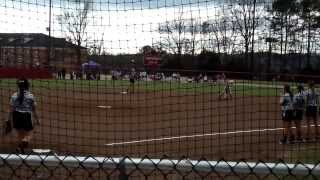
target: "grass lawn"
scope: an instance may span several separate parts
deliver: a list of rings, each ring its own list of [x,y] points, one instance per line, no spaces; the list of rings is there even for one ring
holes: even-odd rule
[[[172,82],[162,81],[136,81],[135,86],[136,90],[149,91],[171,91],[187,93],[220,93],[224,90],[224,86],[219,84],[209,83],[181,83],[173,81]],[[31,80],[31,88],[36,88],[53,89],[51,90],[60,89],[76,89],[80,88],[84,89],[105,88],[120,88],[125,89],[129,85],[129,81],[125,80],[118,80],[114,81],[108,80],[102,80],[98,81],[90,80]],[[243,80],[238,80],[231,85],[232,93],[238,96],[275,96],[280,95],[281,91],[281,85],[277,85],[265,83],[255,81],[255,82]],[[0,88],[16,88],[16,79],[0,79]]]
[[[296,151],[288,152],[289,155],[287,155],[292,157],[291,161],[294,162],[300,161],[300,162],[312,164],[319,164],[320,162],[320,153],[319,144],[317,143],[306,143],[302,145],[304,146],[297,147]],[[292,154],[289,153],[294,153]]]

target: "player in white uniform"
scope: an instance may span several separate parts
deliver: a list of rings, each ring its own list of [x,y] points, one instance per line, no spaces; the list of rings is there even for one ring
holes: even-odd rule
[[[313,82],[310,82],[309,84],[309,88],[306,92],[305,90],[306,106],[307,104],[306,111],[307,129],[307,131],[306,140],[310,140],[311,126],[311,122],[312,120],[314,124],[315,138],[318,139],[320,138],[319,129],[317,121],[318,117],[317,112],[318,114],[319,98],[319,93],[315,90],[315,86]]]
[[[136,72],[134,68],[132,68],[129,74],[129,78],[130,84],[127,90],[128,93],[134,93],[134,89],[135,91],[134,87],[136,75]]]
[[[285,144],[293,142],[294,138],[291,129],[291,123],[293,119],[293,95],[290,89],[290,87],[289,85],[285,85],[284,88],[284,93],[281,97],[280,99],[280,103],[282,110],[281,117],[282,115],[283,126],[284,128],[283,133],[283,137],[280,141],[280,144]]]
[[[232,98],[232,94],[229,80],[227,79],[224,80],[224,86],[225,84],[224,88],[223,93],[219,95],[219,100],[220,100],[222,96],[223,98],[224,99],[228,99],[229,97]]]
[[[304,112],[305,108],[305,102],[304,89],[302,85],[298,85],[297,88],[298,92],[294,95],[293,100],[294,116],[294,120],[293,118],[296,128],[296,141],[298,142],[302,142],[301,129],[301,122],[303,119]]]

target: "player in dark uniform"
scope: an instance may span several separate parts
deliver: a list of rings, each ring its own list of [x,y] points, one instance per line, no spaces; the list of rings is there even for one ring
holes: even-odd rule
[[[292,134],[291,127],[291,123],[293,119],[293,95],[290,89],[290,87],[289,85],[285,85],[284,88],[284,93],[281,97],[280,100],[280,104],[282,108],[282,113],[281,113],[283,124],[284,129],[283,132],[283,137],[280,141],[279,143],[281,144],[285,144],[293,142],[294,138]],[[288,138],[289,136],[289,140]]]
[[[18,91],[11,96],[10,103],[10,109],[9,120],[12,120],[13,126],[13,128],[17,131],[18,145],[17,151],[20,153],[24,153],[25,148],[27,148],[29,143],[32,138],[32,131],[34,128],[34,124],[32,120],[32,114],[34,118],[36,123],[39,124],[39,121],[36,110],[36,103],[33,95],[29,90],[29,83],[27,79],[20,79],[17,81]]]
[[[130,84],[127,90],[128,93],[134,93],[134,89],[135,91],[134,87],[136,75],[136,72],[134,68],[131,68],[131,70],[129,74],[129,80]]]

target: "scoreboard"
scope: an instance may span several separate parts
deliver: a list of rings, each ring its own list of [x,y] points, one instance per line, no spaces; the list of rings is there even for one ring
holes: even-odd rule
[[[150,56],[146,55],[145,57],[144,55],[144,66],[151,68],[159,68],[161,63],[161,57],[159,56]]]

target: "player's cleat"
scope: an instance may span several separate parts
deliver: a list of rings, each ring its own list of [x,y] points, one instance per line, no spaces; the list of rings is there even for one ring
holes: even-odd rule
[[[18,146],[16,149],[16,153],[25,154],[26,151],[25,151],[28,147],[29,146],[29,142],[25,141],[22,141]]]

